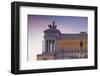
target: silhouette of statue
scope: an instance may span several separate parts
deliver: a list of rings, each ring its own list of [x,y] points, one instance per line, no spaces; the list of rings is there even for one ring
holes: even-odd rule
[[[50,28],[52,28],[52,25],[50,24],[47,26]]]
[[[56,29],[57,25],[55,25],[55,21],[53,21],[51,25],[50,23],[48,26],[50,28]]]
[[[52,24],[54,29],[56,29],[57,25],[55,25],[55,21],[53,21]]]

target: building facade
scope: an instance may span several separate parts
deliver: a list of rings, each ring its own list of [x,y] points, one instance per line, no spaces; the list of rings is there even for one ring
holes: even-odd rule
[[[45,30],[44,33],[44,43],[43,47],[44,45],[44,49],[42,53],[43,54],[38,54],[37,56],[37,60],[47,60],[62,59],[70,59],[83,58],[87,58],[88,56],[87,47],[88,49],[88,38],[87,38],[88,36],[86,32],[81,32],[77,34],[66,34],[59,32],[61,31],[57,29],[57,24],[56,26],[55,22],[51,22],[53,23],[48,25],[49,29]]]

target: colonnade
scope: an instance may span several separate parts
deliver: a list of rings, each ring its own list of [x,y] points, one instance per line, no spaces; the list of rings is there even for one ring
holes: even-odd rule
[[[55,50],[55,40],[54,39],[52,40],[45,40],[45,51],[48,52],[54,52]]]

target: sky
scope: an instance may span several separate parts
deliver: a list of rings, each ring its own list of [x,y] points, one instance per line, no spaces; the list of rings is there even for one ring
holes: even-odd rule
[[[64,34],[69,33],[74,33],[87,32],[88,22],[88,17],[71,16],[56,16],[40,15],[28,15],[27,18],[28,24],[27,28],[28,26],[28,53],[29,51],[28,55],[28,57],[29,55],[28,60],[32,61],[30,60],[36,60],[36,56],[37,54],[41,54],[42,52],[42,48],[43,50],[42,45],[42,41],[44,40],[43,38],[44,34],[43,31],[47,29],[48,29],[48,24],[51,24],[53,20],[54,21],[55,21],[57,26],[57,30],[58,28],[61,32],[62,33],[66,33]]]

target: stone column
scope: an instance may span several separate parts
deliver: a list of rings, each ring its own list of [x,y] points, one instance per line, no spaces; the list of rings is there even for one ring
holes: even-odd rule
[[[51,40],[49,40],[49,52],[51,52]]]
[[[54,42],[54,53],[55,51],[55,47],[56,43],[55,45],[55,39]]]
[[[52,42],[52,53],[53,51],[53,46],[54,48],[53,43],[53,39]]]
[[[49,40],[44,40],[46,41],[45,44],[45,51],[48,52],[49,52]]]
[[[54,52],[54,40],[52,40],[52,52]]]
[[[45,40],[45,52],[49,51],[48,50],[48,42],[49,41]]]
[[[53,39],[52,41],[52,49],[51,47],[53,53]]]
[[[50,50],[50,40],[48,40],[48,53]]]
[[[50,52],[52,52],[52,41],[51,39],[50,48]]]

